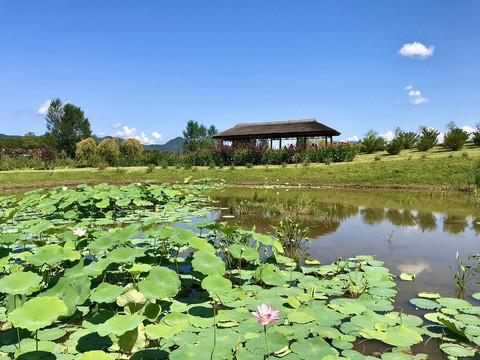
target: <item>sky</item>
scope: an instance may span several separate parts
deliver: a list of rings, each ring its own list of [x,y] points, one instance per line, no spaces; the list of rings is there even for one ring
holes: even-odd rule
[[[21,1],[0,0],[0,134],[20,135],[30,132],[40,135],[46,131],[45,112],[51,99],[58,98],[81,108],[90,122],[93,133],[100,136],[138,137],[144,144],[162,143],[181,135],[190,119],[222,131],[238,123],[295,120],[312,118],[341,132],[337,140],[356,140],[372,129],[388,138],[397,126],[406,131],[417,131],[422,124],[445,132],[447,123],[453,121],[460,127],[473,130],[480,121],[480,1],[408,0],[399,1],[255,0],[179,0]]]

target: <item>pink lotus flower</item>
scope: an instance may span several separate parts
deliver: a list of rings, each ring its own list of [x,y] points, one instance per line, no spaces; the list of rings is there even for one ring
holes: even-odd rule
[[[278,316],[280,310],[273,310],[272,306],[268,307],[265,303],[260,304],[262,305],[257,305],[258,311],[259,312],[251,312],[251,313],[255,318],[259,319],[258,323],[265,326],[273,322],[279,321],[280,319]]]
[[[77,229],[73,231],[73,234],[77,236],[81,237],[86,234],[86,230],[85,230],[81,228],[77,228]]]

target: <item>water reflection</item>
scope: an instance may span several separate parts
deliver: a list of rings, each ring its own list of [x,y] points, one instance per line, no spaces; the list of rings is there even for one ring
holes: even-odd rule
[[[430,263],[424,261],[420,261],[414,263],[408,262],[397,265],[397,269],[402,272],[409,274],[414,274],[418,276],[421,273],[425,271],[430,272],[432,271]]]

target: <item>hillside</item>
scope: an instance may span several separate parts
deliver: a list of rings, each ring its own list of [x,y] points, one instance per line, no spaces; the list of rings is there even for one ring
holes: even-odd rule
[[[144,148],[150,150],[156,150],[160,152],[171,152],[169,151],[178,152],[183,152],[183,145],[184,139],[181,137],[176,137],[176,138],[169,140],[167,143],[163,144],[148,145],[144,145]]]

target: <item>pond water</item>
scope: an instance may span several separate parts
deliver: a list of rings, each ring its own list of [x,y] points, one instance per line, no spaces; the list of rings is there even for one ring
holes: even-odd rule
[[[474,195],[454,193],[370,190],[324,189],[303,189],[283,187],[270,188],[229,188],[210,194],[222,208],[214,214],[214,218],[251,229],[254,225],[257,231],[266,234],[286,216],[295,213],[310,229],[307,235],[311,241],[304,243],[305,255],[324,264],[332,263],[340,257],[345,258],[368,254],[377,255],[377,259],[385,262],[391,273],[398,276],[403,272],[416,275],[415,283],[396,279],[399,292],[395,299],[397,306],[406,309],[414,309],[407,301],[423,291],[436,291],[445,296],[456,297],[455,281],[449,265],[457,269],[456,252],[464,263],[470,263],[467,257],[479,253],[480,214],[476,210]],[[479,291],[480,286],[472,280],[466,295]],[[469,297],[474,304],[479,302]]]

